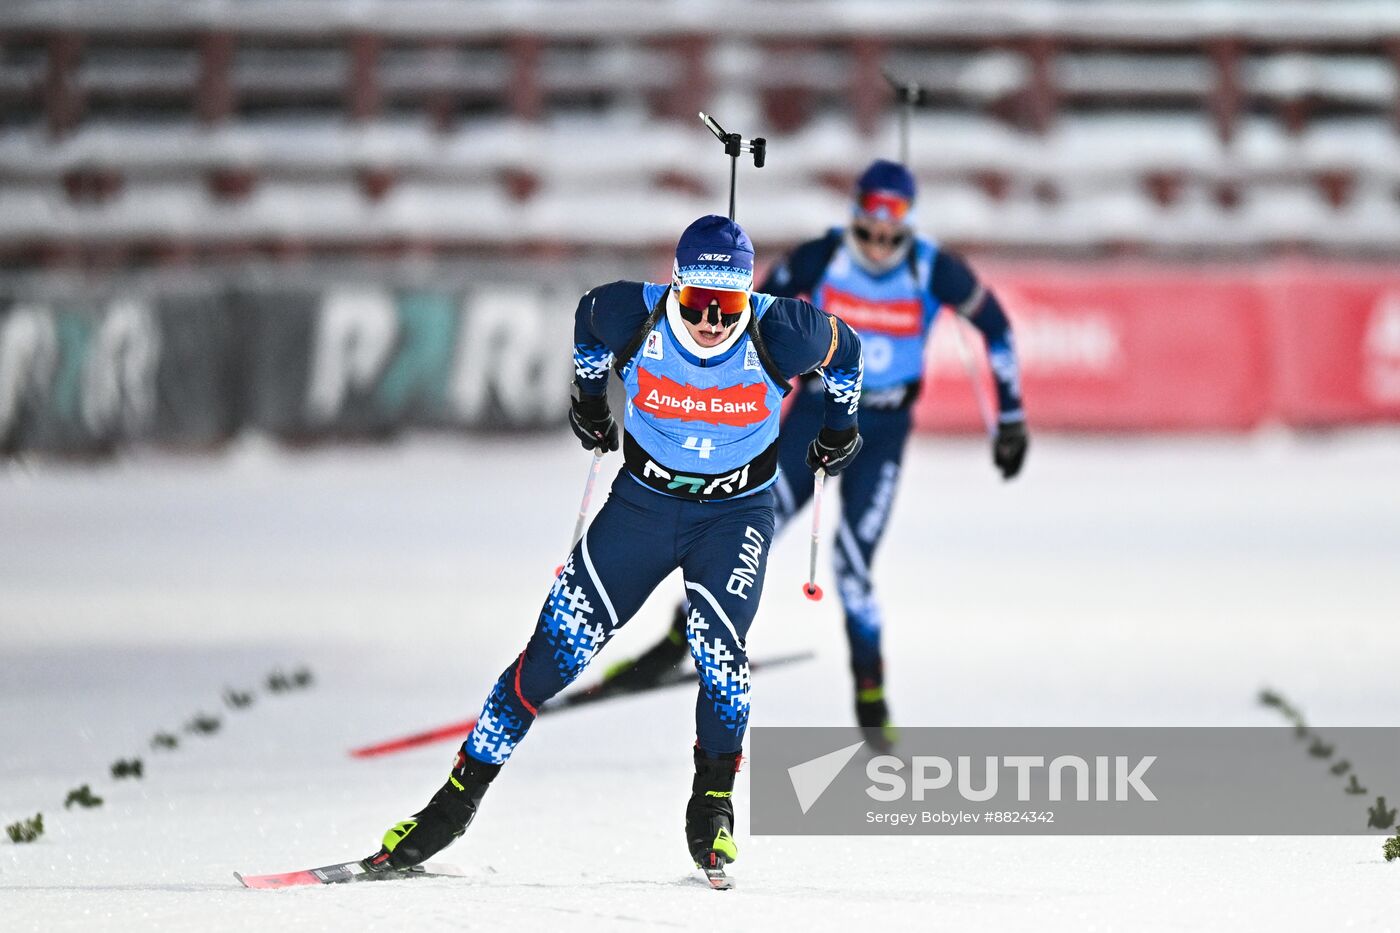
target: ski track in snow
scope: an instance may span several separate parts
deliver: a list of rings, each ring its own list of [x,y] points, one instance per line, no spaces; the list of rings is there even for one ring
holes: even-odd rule
[[[476,714],[491,682],[524,643],[570,532],[589,457],[562,435],[523,439],[416,438],[394,445],[288,452],[252,438],[211,459],[139,453],[95,469],[43,463],[0,465],[0,821],[44,812],[49,832],[31,846],[0,841],[0,916],[5,930],[353,930],[408,922],[414,929],[749,929],[781,922],[803,929],[1290,930],[1393,929],[1395,869],[1380,858],[1381,837],[748,837],[746,774],[739,779],[736,890],[711,893],[684,854],[681,817],[688,792],[693,695],[687,687],[605,703],[541,720],[495,785],[468,835],[439,858],[467,869],[469,878],[277,891],[243,891],[230,874],[307,868],[370,853],[385,827],[418,809],[446,776],[450,743],[369,762],[346,758],[347,748]],[[1278,725],[1253,699],[1262,685],[1276,686],[1319,725],[1394,725],[1400,704],[1396,620],[1400,615],[1400,445],[1392,429],[1313,438],[1271,433],[1247,438],[1035,438],[1024,477],[1003,485],[979,442],[919,438],[910,450],[890,532],[875,568],[886,611],[889,687],[896,719],[906,725]],[[809,604],[799,592],[806,561],[805,519],[776,546],[749,650],[756,656],[813,648],[817,660],[756,676],[753,724],[845,724],[851,696],[837,601]],[[228,712],[219,700],[223,687],[257,688],[268,671],[305,664],[317,673],[315,687]],[[657,637],[681,586],[671,579],[583,678]],[[150,752],[147,739],[203,710],[225,718],[216,736],[182,736],[178,752]],[[66,790],[85,782],[107,801],[102,809],[63,811]],[[112,781],[109,762],[136,754],[146,759],[144,781]]]

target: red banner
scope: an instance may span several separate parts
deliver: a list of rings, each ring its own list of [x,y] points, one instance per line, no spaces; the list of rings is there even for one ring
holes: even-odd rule
[[[1400,269],[1382,273],[1371,268],[1338,268],[1289,270],[1280,276],[1279,286],[1271,290],[1271,310],[1275,328],[1276,379],[1275,392],[1278,416],[1288,423],[1303,426],[1382,420],[1400,420]]]
[[[1256,268],[1111,266],[1095,265],[985,267],[984,276],[1012,318],[1028,417],[1035,427],[1074,430],[1240,430],[1275,420],[1301,425],[1400,419],[1400,271],[1317,265],[1269,265]],[[919,427],[932,430],[973,430],[981,427],[954,324],[987,401],[993,399],[981,335],[944,309],[932,341],[925,392],[915,413]]]

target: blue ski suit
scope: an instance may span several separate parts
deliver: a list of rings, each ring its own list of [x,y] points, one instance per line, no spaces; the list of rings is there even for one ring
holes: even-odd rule
[[[760,290],[776,295],[808,297],[824,311],[844,320],[861,334],[865,378],[859,416],[864,445],[860,456],[840,475],[841,512],[833,558],[851,654],[851,668],[860,689],[883,684],[881,645],[882,617],[870,571],[893,506],[912,419],[912,408],[921,390],[926,345],[941,306],[948,305],[982,332],[997,388],[1000,420],[1004,423],[1023,420],[1018,365],[1009,322],[996,297],[981,284],[962,258],[924,237],[914,237],[905,261],[876,276],[858,262],[843,230],[837,227],[821,238],[804,243],[771,269]],[[804,468],[805,442],[819,427],[821,404],[812,384],[804,384],[783,421],[779,457],[782,470],[775,486],[779,529],[812,497],[814,484],[811,472]]]
[[[790,442],[804,448],[822,424],[843,431],[856,424],[862,380],[861,341],[848,326],[804,300],[753,292],[747,329],[726,352],[703,360],[685,349],[665,311],[668,286],[624,281],[597,287],[584,295],[575,314],[575,382],[579,392],[594,397],[605,394],[610,368],[620,373],[626,394],[624,464],[614,480],[609,497],[567,559],[551,588],[525,650],[499,676],[463,749],[484,763],[502,764],[525,735],[543,703],[570,684],[669,573],[682,570],[689,607],[685,633],[701,681],[695,710],[698,748],[714,756],[739,752],[749,718],[749,675],[745,640],[757,610],[775,524],[773,487],[778,477],[780,408],[792,377],[818,371],[822,385],[809,434]]]

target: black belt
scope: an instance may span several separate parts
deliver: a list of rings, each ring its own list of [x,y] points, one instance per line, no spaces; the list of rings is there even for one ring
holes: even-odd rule
[[[623,444],[624,461],[629,472],[647,487],[664,494],[696,501],[729,499],[750,492],[768,482],[776,473],[778,465],[778,441],[774,442],[757,456],[734,471],[719,474],[683,473],[659,465],[628,433]]]

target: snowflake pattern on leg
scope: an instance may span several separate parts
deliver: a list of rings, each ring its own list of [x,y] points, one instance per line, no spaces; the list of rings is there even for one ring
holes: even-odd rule
[[[467,742],[473,757],[491,764],[502,764],[508,759],[529,726],[511,710],[512,690],[506,681],[514,668],[513,664],[498,680],[486,702]]]
[[[478,759],[496,764],[505,763],[534,721],[534,707],[521,691],[521,669],[526,657],[548,657],[557,679],[545,696],[551,696],[574,680],[606,641],[608,633],[604,625],[590,622],[594,608],[593,591],[584,584],[574,585],[576,563],[572,553],[551,587],[526,654],[505,670],[495,684],[467,741],[469,752]],[[540,684],[536,681],[535,695],[538,701]]]
[[[570,585],[575,576],[574,559],[572,553],[554,583],[539,620],[539,629],[549,646],[558,671],[566,685],[576,679],[605,643],[608,635],[606,625],[589,621],[596,608],[589,597],[590,590],[581,585]]]
[[[728,631],[722,626],[715,628],[705,619],[699,607],[693,605],[687,619],[688,641],[691,653],[701,677],[703,688],[721,725],[727,730],[742,736],[747,726],[750,708],[750,678],[747,657],[739,662],[727,639]],[[716,633],[713,638],[706,637],[713,627]]]

